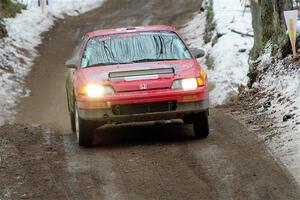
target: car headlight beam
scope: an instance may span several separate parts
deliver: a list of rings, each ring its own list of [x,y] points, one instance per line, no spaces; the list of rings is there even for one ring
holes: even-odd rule
[[[198,85],[196,78],[192,78],[190,79],[183,79],[182,82],[182,88],[185,90],[192,90],[197,89]]]
[[[196,78],[190,78],[186,79],[176,80],[173,82],[172,89],[177,89],[190,90],[194,90],[198,88],[198,83]]]
[[[86,95],[89,97],[94,98],[103,96],[104,92],[104,90],[103,86],[99,85],[88,85],[86,88]]]
[[[109,86],[97,85],[88,84],[90,85],[88,85],[84,87],[83,86],[83,91],[82,93],[87,96],[91,98],[98,98],[103,96],[106,95],[114,94],[114,90]]]

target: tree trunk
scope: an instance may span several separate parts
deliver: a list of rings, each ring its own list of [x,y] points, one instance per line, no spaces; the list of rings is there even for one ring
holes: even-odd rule
[[[292,9],[292,2],[287,0],[251,0],[252,23],[254,31],[254,45],[252,53],[252,58],[255,59],[258,57],[267,42],[272,42],[273,46],[280,46],[281,37],[286,33],[286,28],[283,11]]]
[[[252,0],[251,3],[252,24],[252,25],[254,33],[254,46],[252,50],[252,59],[254,59],[254,60],[258,58],[261,51],[263,47],[262,38],[262,30],[261,13],[261,9],[260,2]]]
[[[284,15],[284,11],[293,9],[293,5],[291,1],[285,0],[275,0],[274,7],[274,18],[276,23],[275,28],[276,26],[276,35],[279,36],[280,36],[286,33],[286,27]]]
[[[272,54],[274,55],[284,44],[283,36],[285,36],[286,32],[286,28],[284,16],[284,11],[292,9],[292,0],[251,0],[251,5],[252,23],[254,34],[254,45],[251,54],[252,59],[255,60],[263,53],[263,50],[268,42],[272,42]],[[257,74],[257,63],[250,64],[248,76],[249,78],[249,82],[248,86],[251,87],[256,80]]]

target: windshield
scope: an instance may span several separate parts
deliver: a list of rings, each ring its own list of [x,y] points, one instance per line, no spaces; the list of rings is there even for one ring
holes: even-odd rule
[[[192,59],[192,57],[185,45],[176,33],[163,31],[164,32],[147,32],[129,33],[119,34],[100,36],[95,37],[89,40],[84,51],[81,66],[83,68],[94,66],[107,65],[131,63],[140,62],[145,62],[169,60],[177,60]]]

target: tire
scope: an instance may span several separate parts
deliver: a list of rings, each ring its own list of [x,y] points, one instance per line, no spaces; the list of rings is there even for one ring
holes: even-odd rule
[[[208,116],[208,112],[206,111],[201,113],[196,114],[193,118],[193,122],[194,134],[196,138],[206,138],[209,134],[209,129]]]
[[[93,145],[93,140],[95,129],[95,123],[92,121],[84,120],[79,117],[77,109],[76,107],[75,116],[75,127],[76,131],[77,139],[79,146],[85,147],[89,147]]]
[[[185,125],[186,124],[193,124],[193,117],[189,115],[188,116],[184,116],[182,119]]]

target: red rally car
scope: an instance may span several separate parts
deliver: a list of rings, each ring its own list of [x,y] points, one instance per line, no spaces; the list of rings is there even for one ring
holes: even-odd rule
[[[66,84],[68,104],[72,130],[77,133],[78,142],[80,146],[91,146],[93,142],[93,136],[96,128],[108,123],[121,123],[176,119],[182,119],[186,123],[193,124],[195,137],[204,139],[209,133],[208,117],[209,109],[207,76],[195,58],[203,57],[205,53],[202,49],[189,49],[174,28],[167,26],[147,26],[94,31],[87,34],[76,49],[72,58],[66,62],[66,66],[69,70]]]

